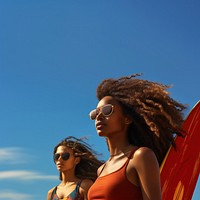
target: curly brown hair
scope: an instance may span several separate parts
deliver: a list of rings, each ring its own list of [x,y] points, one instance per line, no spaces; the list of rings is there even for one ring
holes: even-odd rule
[[[160,83],[143,80],[136,78],[136,76],[140,76],[140,74],[135,74],[128,77],[122,77],[118,79],[107,79],[102,81],[97,88],[97,97],[99,101],[106,96],[111,96],[118,101],[123,108],[124,112],[131,116],[133,119],[133,123],[129,126],[128,137],[130,143],[139,147],[144,146],[151,148],[154,152],[158,160],[159,164],[161,164],[171,144],[174,148],[175,146],[174,139],[176,135],[183,136],[181,128],[184,120],[183,117],[183,110],[187,107],[171,98],[167,89],[171,87]]]
[[[75,172],[76,177],[80,178],[81,179],[87,179],[96,180],[97,176],[97,169],[104,163],[96,158],[101,154],[98,154],[83,140],[88,138],[78,138],[71,136],[69,136],[61,141],[61,142],[54,147],[53,156],[56,152],[58,147],[61,146],[65,146],[70,148],[74,151],[74,155],[81,158],[79,163],[76,165]],[[62,180],[62,174],[60,173],[59,179]]]

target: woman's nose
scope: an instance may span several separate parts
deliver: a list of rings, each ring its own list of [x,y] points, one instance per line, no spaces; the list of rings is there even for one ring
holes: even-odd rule
[[[100,110],[96,116],[96,121],[98,119],[102,119],[103,117],[103,115],[101,111]]]

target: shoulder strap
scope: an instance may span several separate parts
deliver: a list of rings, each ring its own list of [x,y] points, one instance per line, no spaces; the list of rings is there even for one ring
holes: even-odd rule
[[[57,186],[53,189],[50,200],[55,200],[53,198],[56,193],[57,187]]]
[[[134,147],[130,153],[124,165],[126,167],[128,164],[130,160],[135,152],[139,147]]]
[[[79,189],[82,182],[82,180],[78,182],[75,189],[77,193],[78,192],[79,194]]]
[[[101,171],[99,172],[98,176],[100,176],[100,175],[103,171],[106,165],[106,162],[105,162],[102,167]]]
[[[128,166],[126,165],[130,162],[129,161],[135,152],[139,147],[134,147],[131,151],[126,161],[123,165],[122,168]],[[106,163],[104,163],[102,168],[99,174],[98,175],[99,177],[100,175],[103,171],[106,165]]]
[[[130,160],[137,149],[139,149],[139,147],[134,147],[130,153],[128,157],[129,161]]]

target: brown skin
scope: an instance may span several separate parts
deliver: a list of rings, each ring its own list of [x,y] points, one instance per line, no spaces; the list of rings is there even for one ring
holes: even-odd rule
[[[80,157],[76,157],[74,156],[74,152],[71,148],[64,146],[59,146],[57,149],[56,153],[62,154],[66,152],[70,153],[70,155],[69,159],[65,161],[60,157],[56,163],[56,164],[58,171],[60,171],[62,175],[62,180],[60,184],[58,185],[57,190],[57,194],[59,198],[67,197],[75,188],[77,183],[81,180],[75,176],[75,168],[78,163],[79,163],[81,158]],[[79,190],[80,194],[83,198],[85,200],[87,200],[87,194],[88,190],[91,186],[93,183],[93,181],[87,179],[83,179],[85,180],[82,180]],[[51,195],[54,188],[53,188],[49,190],[47,196],[47,200],[50,200]]]
[[[114,109],[113,114],[107,117],[103,116],[101,112],[97,115],[95,123],[98,135],[106,138],[109,147],[110,155],[117,155],[112,157],[107,161],[104,169],[100,176],[103,176],[111,173],[119,169],[125,162],[127,158],[134,146],[129,144],[128,137],[128,128],[133,119],[132,119],[123,112],[122,108],[118,102],[114,98],[110,96],[105,96],[98,102],[97,108],[99,108],[106,104],[110,104],[114,105]],[[141,187],[143,198],[145,200],[161,200],[160,173],[159,169],[159,165],[156,157],[152,150],[146,147],[141,147],[136,150],[127,167],[126,171],[126,175],[129,181],[137,186]],[[101,170],[102,166],[98,170],[98,174]]]

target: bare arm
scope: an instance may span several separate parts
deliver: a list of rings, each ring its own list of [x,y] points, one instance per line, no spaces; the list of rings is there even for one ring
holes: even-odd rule
[[[160,181],[160,174],[159,165],[156,157],[152,150],[148,149],[150,148],[143,147],[139,149],[138,149],[135,156],[135,168],[137,172],[138,175],[141,188],[143,197],[143,200],[160,200],[162,199]]]

